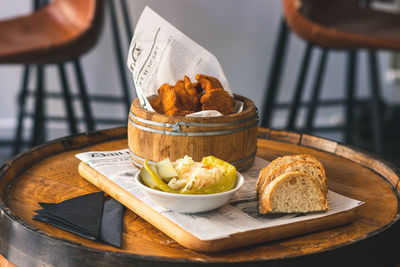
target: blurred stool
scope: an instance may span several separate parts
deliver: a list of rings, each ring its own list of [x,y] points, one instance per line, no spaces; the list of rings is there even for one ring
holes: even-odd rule
[[[114,52],[115,50],[115,56],[117,60],[118,73],[122,91],[125,107],[127,111],[130,111],[131,99],[128,80],[127,75],[128,68],[126,66],[126,55],[124,55],[123,51],[128,51],[131,40],[133,36],[133,32],[131,22],[131,18],[129,12],[129,8],[125,0],[120,0],[118,5],[118,1],[114,0],[108,0],[107,2],[110,15],[110,20],[112,29]],[[122,43],[122,39],[120,31],[121,27],[125,31],[125,35],[126,43],[125,48]],[[117,10],[119,10],[122,15],[122,22],[118,22]]]
[[[74,112],[71,93],[64,64],[68,61],[72,61],[79,86],[79,97],[84,113],[87,130],[94,130],[94,122],[83,74],[78,57],[94,46],[99,36],[103,19],[103,0],[56,0],[40,9],[40,2],[35,0],[35,8],[39,8],[29,15],[7,20],[0,21],[0,63],[7,64],[21,63],[26,64],[23,76],[22,88],[19,97],[19,110],[17,131],[15,136],[14,153],[18,152],[21,147],[23,126],[25,118],[33,117],[33,131],[30,143],[31,146],[44,142],[45,136],[45,120],[50,119],[59,120],[61,118],[45,117],[45,98],[61,98],[64,102],[70,133],[77,133],[78,122]],[[62,94],[47,93],[45,89],[45,67],[49,64],[57,64],[59,76],[62,86]],[[36,87],[33,93],[28,91],[29,71],[32,64],[36,65]],[[35,103],[33,113],[29,114],[26,110],[27,95],[33,97]]]
[[[382,153],[384,148],[382,126],[384,104],[381,98],[377,61],[375,49],[400,50],[400,16],[373,10],[368,7],[368,1],[364,7],[352,0],[282,0],[285,20],[281,22],[280,31],[278,38],[263,110],[262,126],[270,126],[271,120],[276,102],[276,95],[287,45],[288,31],[287,25],[295,33],[307,42],[292,100],[289,106],[289,114],[285,129],[294,130],[299,108],[302,104],[301,100],[313,49],[319,46],[322,51],[319,59],[316,75],[312,85],[312,92],[311,101],[307,103],[308,111],[304,128],[304,132],[311,132],[314,128],[314,121],[316,108],[323,103],[319,99],[321,86],[325,70],[326,63],[329,50],[343,50],[347,53],[346,86],[346,96],[342,101],[324,101],[328,105],[344,104],[346,117],[344,126],[345,142],[350,144],[354,143],[354,113],[357,64],[357,49],[368,49],[369,69],[371,96],[367,99],[372,111],[373,149],[376,153]]]

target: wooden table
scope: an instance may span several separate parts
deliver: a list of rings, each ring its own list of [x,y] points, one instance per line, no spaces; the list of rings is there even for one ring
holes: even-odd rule
[[[271,160],[282,155],[300,153],[309,153],[321,160],[326,169],[329,188],[341,194],[367,202],[357,212],[357,217],[353,223],[337,228],[219,253],[203,253],[186,249],[129,210],[124,214],[123,249],[117,249],[98,242],[88,240],[41,222],[32,220],[35,210],[40,208],[38,202],[58,202],[99,190],[78,175],[77,167],[80,161],[73,156],[77,153],[94,150],[115,150],[127,147],[126,128],[124,127],[64,138],[42,145],[16,157],[3,166],[0,171],[1,214],[0,219],[0,253],[4,256],[0,260],[0,264],[14,264],[18,266],[46,265],[63,266],[125,266],[129,264],[160,266],[179,266],[206,263],[234,266],[285,266],[289,265],[326,266],[373,266],[397,263],[400,257],[398,252],[400,232],[399,215],[399,172],[393,165],[371,154],[328,140],[308,135],[267,129],[259,129],[258,156]]]

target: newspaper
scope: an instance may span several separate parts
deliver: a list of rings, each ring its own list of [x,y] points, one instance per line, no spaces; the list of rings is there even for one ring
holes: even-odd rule
[[[134,179],[134,175],[140,170],[133,166],[129,154],[129,149],[114,151],[100,151],[81,153],[76,155],[76,157],[149,206],[193,235],[202,240],[208,240],[219,239],[237,233],[307,220],[322,217],[352,209],[363,204],[363,202],[346,197],[331,191],[328,191],[327,195],[329,210],[323,213],[303,214],[273,215],[260,215],[258,211],[258,201],[256,198],[255,187],[260,169],[269,163],[265,160],[256,156],[254,164],[250,169],[242,173],[244,177],[245,182],[241,190],[224,206],[216,210],[208,212],[195,214],[182,214],[173,212],[166,209],[153,202],[137,185]]]
[[[148,7],[146,6],[138,21],[129,49],[127,63],[128,67],[132,73],[133,78],[136,88],[136,92],[142,106],[150,111],[154,111],[149,102],[148,98],[158,94],[158,89],[163,83],[174,84],[179,80],[182,80],[185,75],[189,77],[191,81],[195,81],[195,74],[203,74],[215,77],[219,80],[226,91],[232,96],[232,92],[221,66],[215,56],[185,35]],[[223,115],[217,111],[209,112],[206,113],[202,112],[197,112],[190,115],[191,117],[198,116],[218,116]],[[238,101],[235,111],[240,113],[242,102]]]

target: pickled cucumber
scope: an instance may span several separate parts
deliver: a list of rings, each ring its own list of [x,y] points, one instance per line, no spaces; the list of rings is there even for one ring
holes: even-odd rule
[[[169,182],[173,177],[177,177],[178,175],[171,162],[169,159],[170,158],[167,158],[163,160],[158,162],[155,164],[157,171],[158,174],[161,178],[167,182]]]
[[[140,175],[144,184],[149,187],[155,189],[157,189],[157,187],[150,174],[145,168],[141,168],[140,173]],[[154,164],[148,163],[148,165],[153,171],[157,172],[156,168]]]
[[[153,182],[158,189],[165,192],[176,193],[177,191],[170,188],[158,175],[148,164],[148,160],[145,160],[144,164],[144,168],[146,172],[148,172]],[[143,179],[143,176],[142,177]]]

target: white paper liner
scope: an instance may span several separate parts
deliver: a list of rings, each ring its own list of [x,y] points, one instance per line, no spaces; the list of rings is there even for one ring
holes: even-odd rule
[[[163,83],[174,84],[179,80],[182,80],[185,75],[189,77],[194,83],[196,74],[203,74],[217,78],[228,93],[233,96],[232,91],[227,80],[220,64],[215,56],[181,32],[152,10],[146,6],[138,21],[129,49],[127,64],[132,74],[136,88],[136,92],[142,106],[150,111],[154,111],[147,98],[158,94],[158,89]],[[206,111],[206,113],[200,112],[189,115],[193,117],[218,116],[220,113]]]

